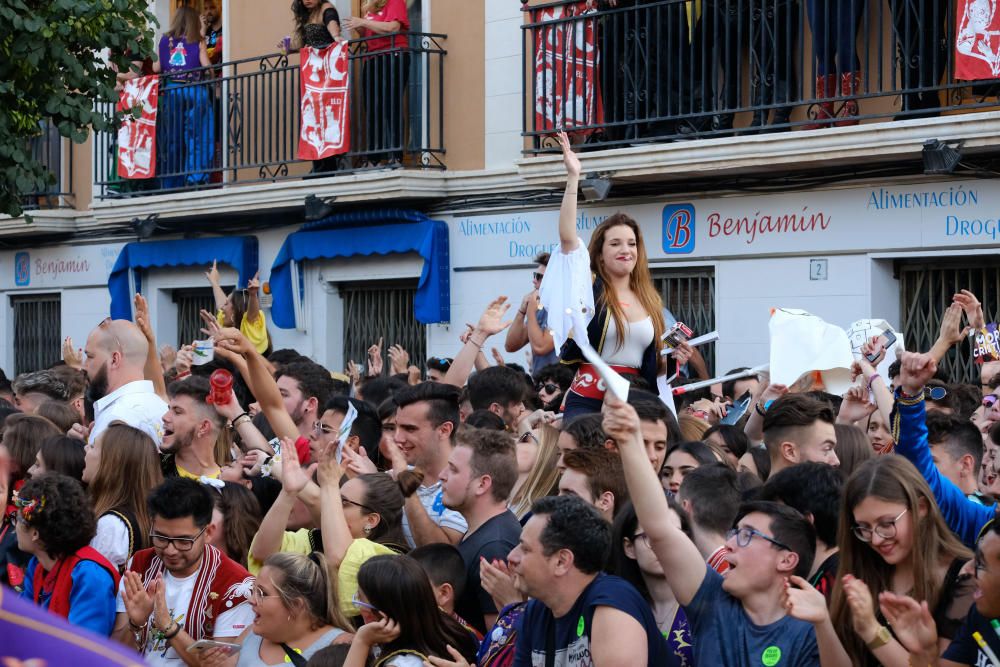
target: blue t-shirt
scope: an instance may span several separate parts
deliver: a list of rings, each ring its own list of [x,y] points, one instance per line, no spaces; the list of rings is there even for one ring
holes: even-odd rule
[[[989,620],[982,616],[973,603],[965,621],[942,656],[946,660],[974,666],[990,664],[987,654],[982,651],[973,637],[973,632],[979,632],[987,644],[995,653],[1000,654],[1000,639],[994,631]]]
[[[117,591],[111,574],[100,565],[92,561],[82,560],[73,568],[70,600],[69,623],[106,637],[110,636],[116,619],[116,599]],[[38,558],[32,558],[26,570],[24,589],[20,596],[30,601],[34,601],[33,581],[35,570],[38,565]],[[47,610],[50,601],[49,596],[42,596],[38,605]]]
[[[531,374],[534,378],[542,368],[548,365],[559,363],[559,358],[558,351],[554,348],[550,353],[543,355],[536,355],[532,357]],[[536,310],[536,320],[540,328],[544,331],[547,329],[547,310]]]
[[[519,627],[513,667],[546,667],[546,641],[550,624],[554,624],[554,637],[555,667],[588,667],[593,664],[589,637],[593,624],[594,611],[600,606],[612,607],[634,617],[647,632],[647,665],[659,667],[677,667],[679,663],[658,629],[650,607],[632,585],[618,577],[601,573],[583,590],[568,614],[555,619],[550,610],[536,598],[528,602]]]
[[[695,639],[695,664],[717,667],[807,667],[820,666],[819,653],[814,629],[811,624],[788,616],[766,626],[755,625],[747,615],[740,602],[722,589],[723,577],[706,565],[706,576],[690,604],[684,607]]]

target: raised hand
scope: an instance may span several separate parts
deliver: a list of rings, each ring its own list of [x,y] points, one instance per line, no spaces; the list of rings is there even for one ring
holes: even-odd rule
[[[953,302],[945,311],[942,317],[940,328],[939,339],[947,344],[952,345],[959,343],[965,338],[970,330],[970,327],[961,327],[963,309],[957,302]]]
[[[472,334],[478,333],[488,337],[494,335],[506,329],[512,324],[512,319],[505,322],[502,319],[510,307],[506,296],[500,296],[491,302],[481,316]],[[476,343],[481,345],[485,340],[477,340],[474,335],[469,337]]]
[[[861,639],[867,643],[873,639],[879,628],[879,624],[876,618],[874,604],[870,589],[865,582],[850,575],[846,575],[843,579],[843,587],[851,614],[852,626]]]
[[[982,306],[975,294],[968,290],[963,289],[957,294],[953,295],[953,302],[959,305],[965,313],[970,326],[976,329],[980,329],[984,328],[986,324]]]
[[[320,486],[337,486],[339,490],[339,483],[344,473],[343,469],[336,459],[337,442],[332,442],[320,452],[317,474],[317,479]],[[349,451],[349,447],[344,447],[343,452]]]
[[[918,602],[911,597],[888,592],[879,594],[879,606],[888,623],[892,626],[894,636],[910,653],[925,655],[936,655],[939,646],[937,628],[926,601]]]
[[[240,355],[245,356],[255,353],[256,349],[250,341],[237,329],[229,327],[227,328],[219,328],[213,336],[216,347],[220,347]]]
[[[627,403],[615,397],[609,390],[605,395],[603,410],[603,428],[606,434],[615,440],[619,447],[632,442],[638,438],[641,442],[641,432],[638,415],[633,407]]]
[[[193,354],[193,346],[189,345],[183,345],[181,349],[177,352],[175,360],[174,367],[179,374],[188,373],[192,365],[194,355]]]
[[[154,606],[153,596],[143,587],[141,575],[136,571],[125,571],[122,595],[128,617],[134,626],[142,626],[146,624],[153,612]]]
[[[342,452],[342,464],[346,469],[349,476],[353,476],[365,474],[378,473],[377,468],[367,455],[367,451],[362,447],[356,452],[345,446]]]
[[[556,138],[562,150],[564,164],[568,175],[572,177],[579,177],[582,172],[582,166],[578,157],[573,151],[568,135],[564,130],[556,134]]]
[[[143,334],[148,342],[152,344],[155,340],[155,336],[151,324],[149,312],[148,303],[141,293],[137,293],[134,299],[135,319],[135,323]]]
[[[166,344],[160,347],[160,362],[164,373],[173,368],[177,357],[177,351],[173,346]]]
[[[286,437],[281,439],[281,457],[282,461],[281,478],[283,491],[291,495],[296,496],[306,487],[318,465],[314,463],[304,470],[300,463],[294,441],[290,438]]]
[[[865,387],[853,386],[843,395],[843,399],[838,416],[838,422],[848,424],[854,424],[866,418],[874,412],[877,406],[870,402],[868,391]]]
[[[231,421],[245,412],[240,405],[234,391],[230,391],[228,401],[224,404],[212,403],[213,406],[220,415],[231,422]]]
[[[829,619],[829,613],[824,595],[818,591],[802,578],[797,576],[792,576],[785,579],[782,603],[789,615],[797,619],[817,625]]]
[[[203,309],[198,312],[205,326],[200,330],[205,334],[211,338],[216,339],[218,333],[222,331],[223,327],[219,323],[217,318],[211,313]]]
[[[498,366],[505,366],[506,363],[503,357],[499,351],[496,347],[491,347],[491,353],[494,360]]]
[[[873,337],[864,344],[861,350],[862,358],[857,362],[859,365],[864,364],[876,367],[881,363],[885,356],[886,352],[884,341],[885,340],[881,334]],[[874,362],[869,362],[866,355],[876,355]],[[861,370],[864,371],[864,366],[862,365]]]
[[[381,375],[383,366],[383,362],[381,354],[381,349],[383,345],[383,339],[381,336],[378,342],[369,347],[368,352],[368,357],[369,363],[367,376],[372,377],[376,377]]]
[[[409,354],[402,346],[395,344],[388,349],[388,354],[390,361],[390,374],[394,375],[401,373],[406,373],[408,368],[410,359]]]
[[[687,342],[682,341],[677,347],[672,350],[671,355],[675,360],[679,367],[686,365],[692,356],[693,356],[694,350]]]
[[[509,604],[526,600],[523,593],[518,590],[514,582],[514,578],[506,561],[498,560],[491,562],[481,557],[480,562],[480,575],[482,587],[493,598],[498,610]]]
[[[259,275],[258,271],[249,281],[246,288],[249,293],[256,294],[259,292],[260,286]]]
[[[207,279],[212,286],[216,286],[219,285],[220,276],[219,272],[217,268],[217,261],[213,260],[212,267],[204,274]]]
[[[904,392],[909,396],[916,396],[926,385],[927,381],[934,377],[937,370],[937,361],[929,354],[924,354],[908,352],[902,352],[900,356],[901,365],[900,382]]]
[[[79,370],[83,369],[83,348],[76,349],[71,338],[67,336],[62,343],[62,358],[66,365],[72,368]]]
[[[411,365],[407,369],[407,380],[408,384],[412,386],[421,383],[421,372],[418,366]]]

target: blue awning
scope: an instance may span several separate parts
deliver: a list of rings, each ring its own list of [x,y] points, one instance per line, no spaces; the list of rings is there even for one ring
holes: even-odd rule
[[[390,209],[339,214],[305,225],[298,231],[288,236],[281,248],[272,267],[269,280],[273,299],[271,314],[273,325],[282,328],[296,327],[296,298],[301,300],[304,288],[296,263],[304,260],[327,259],[363,255],[417,252],[425,260],[415,296],[415,319],[424,324],[450,321],[450,266],[447,223],[433,220],[416,211]],[[299,283],[293,291],[293,282]],[[299,276],[296,282],[292,274]]]
[[[255,236],[225,237],[129,243],[123,248],[109,277],[108,285],[111,296],[111,316],[115,319],[132,319],[132,288],[130,284],[130,276],[134,281],[135,292],[141,292],[140,269],[178,266],[193,266],[210,267],[213,261],[228,265],[237,270],[239,285],[245,285],[257,273],[259,260],[258,242]]]

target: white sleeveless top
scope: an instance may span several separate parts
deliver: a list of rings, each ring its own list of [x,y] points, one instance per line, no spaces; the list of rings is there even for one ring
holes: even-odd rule
[[[271,667],[261,659],[259,653],[263,639],[251,630],[244,640],[236,667]],[[315,653],[333,643],[344,631],[337,628],[333,628],[325,633],[310,646],[303,650],[301,655],[308,660]],[[279,665],[290,664],[290,659],[275,664]]]
[[[619,346],[619,338],[616,324],[613,316],[608,312],[608,324],[601,356],[608,364],[640,368],[645,351],[653,340],[654,332],[654,326],[650,316],[635,322],[627,322],[623,345]]]

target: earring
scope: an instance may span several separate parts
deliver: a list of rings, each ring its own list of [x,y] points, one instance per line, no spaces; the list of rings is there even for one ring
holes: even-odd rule
[[[363,530],[366,536],[371,534],[370,533],[372,532],[372,527],[369,525],[365,525],[367,526],[364,526]]]

